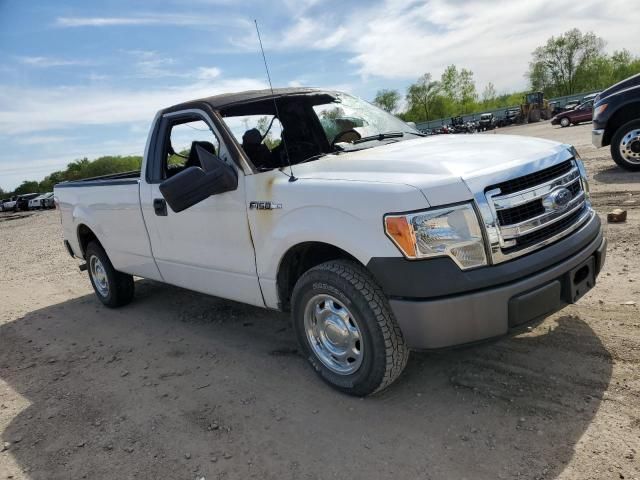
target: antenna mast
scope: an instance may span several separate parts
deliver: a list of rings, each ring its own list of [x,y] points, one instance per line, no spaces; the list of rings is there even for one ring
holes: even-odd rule
[[[263,59],[268,80],[274,104],[276,116],[280,123],[280,117],[277,102],[275,97],[271,79],[269,70],[260,34],[257,20],[254,19],[255,26]],[[284,148],[287,164],[288,164],[290,173],[289,178],[289,183],[297,180],[293,173],[290,159],[286,142],[284,135],[282,137],[282,141]]]

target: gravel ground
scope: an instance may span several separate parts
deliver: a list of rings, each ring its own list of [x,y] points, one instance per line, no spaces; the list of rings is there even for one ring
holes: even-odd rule
[[[544,123],[504,129],[499,133],[533,135],[576,144],[592,177],[592,197],[600,215],[617,205],[630,211],[626,224],[608,225],[609,255],[597,287],[582,299],[524,334],[481,345],[441,352],[413,354],[404,376],[386,392],[363,400],[344,396],[326,387],[299,356],[287,316],[143,280],[138,281],[136,298],[130,306],[116,311],[104,309],[91,292],[89,281],[62,247],[59,217],[56,211],[0,216],[0,478],[31,479],[346,479],[392,478],[451,479],[640,479],[640,317],[638,306],[623,303],[640,300],[640,175],[624,172],[614,165],[607,150],[590,147],[590,125],[562,129]]]

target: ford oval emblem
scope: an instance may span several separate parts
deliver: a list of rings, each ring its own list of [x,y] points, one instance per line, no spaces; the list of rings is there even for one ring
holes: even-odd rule
[[[547,211],[560,211],[566,209],[571,201],[573,197],[571,191],[566,188],[562,187],[553,191],[549,194],[543,199],[543,205]]]

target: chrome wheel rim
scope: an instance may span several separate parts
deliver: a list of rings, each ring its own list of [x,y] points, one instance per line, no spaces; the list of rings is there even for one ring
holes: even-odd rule
[[[102,263],[99,258],[95,256],[91,256],[89,263],[89,267],[90,273],[97,291],[103,297],[107,297],[109,293],[109,285],[108,281],[107,274]]]
[[[640,129],[635,129],[626,133],[620,142],[619,149],[621,155],[628,163],[640,164]]]
[[[565,118],[563,118],[560,123],[561,123],[561,126],[566,127],[570,124],[569,120]]]
[[[311,298],[307,304],[304,313],[304,324],[308,342],[315,355],[329,370],[340,375],[350,375],[357,371],[363,360],[363,345],[361,332],[357,321],[344,304],[331,295],[320,294]]]

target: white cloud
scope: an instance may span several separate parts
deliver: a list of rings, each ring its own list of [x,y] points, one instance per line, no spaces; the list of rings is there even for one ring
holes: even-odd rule
[[[292,26],[275,37],[267,37],[265,48],[284,50],[336,50],[346,52],[350,63],[363,78],[378,77],[393,79],[412,80],[428,71],[438,77],[447,65],[453,64],[473,70],[479,91],[491,80],[500,92],[526,87],[525,73],[533,50],[553,35],[559,35],[576,26],[583,31],[593,31],[607,41],[607,50],[626,48],[640,55],[640,44],[628,40],[632,26],[640,23],[640,11],[634,0],[584,0],[571,2],[551,0],[514,1],[510,0],[465,0],[461,2],[442,0],[409,1],[403,0],[387,0],[364,8],[351,9],[347,7],[338,13],[325,12],[321,15],[313,15],[314,11],[295,14]]]
[[[25,88],[10,86],[0,86],[0,132],[10,135],[87,125],[128,124],[143,121],[150,121],[157,110],[191,99],[229,92],[265,88],[264,81],[250,78],[220,78],[213,82],[208,78],[180,86],[140,89],[121,89],[92,86],[83,86],[48,88]]]
[[[41,179],[52,171],[64,168],[69,162],[77,158],[94,158],[105,155],[141,155],[144,149],[146,137],[151,120],[158,110],[188,100],[236,91],[267,88],[264,81],[250,78],[220,78],[220,72],[213,68],[204,68],[203,79],[180,86],[139,90],[108,88],[93,86],[59,87],[55,88],[23,88],[0,85],[0,140],[6,146],[13,143],[16,147],[6,149],[0,156],[0,181],[3,188],[13,189],[26,179]],[[34,150],[28,155],[13,150],[20,145]],[[82,137],[75,135],[74,128],[83,130]],[[125,128],[101,128],[106,127],[121,126]]]
[[[131,50],[126,52],[134,58],[134,67],[136,71],[135,76],[143,78],[158,78],[171,76],[178,77],[186,75],[173,66],[177,63],[173,58],[164,56],[155,51],[135,50]]]
[[[220,69],[213,67],[200,67],[197,71],[196,75],[198,79],[203,80],[210,80],[220,77],[221,73]]]
[[[23,64],[35,67],[45,68],[63,66],[81,66],[94,65],[95,63],[85,60],[76,60],[55,58],[51,57],[35,56],[24,56],[18,57],[18,61]]]
[[[184,70],[174,58],[170,57],[164,56],[155,51],[137,50],[130,50],[123,52],[133,57],[133,64],[131,65],[132,77],[157,79],[165,77],[169,77],[197,80],[211,80],[217,78],[221,75],[220,69],[216,67],[199,67],[195,69]]]
[[[107,17],[58,17],[55,19],[54,26],[62,28],[95,27],[132,26],[143,26],[147,25],[168,26],[218,26],[235,27],[242,26],[248,23],[246,19],[228,16],[230,15],[220,16],[207,14],[197,15],[188,15],[175,12],[176,13],[156,14],[138,14],[129,16]]]

